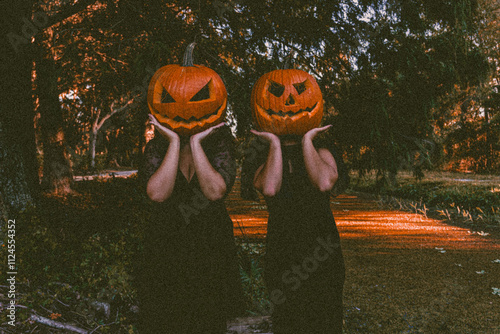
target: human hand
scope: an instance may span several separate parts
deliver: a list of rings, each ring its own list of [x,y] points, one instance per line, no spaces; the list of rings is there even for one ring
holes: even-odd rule
[[[163,125],[151,114],[149,114],[149,119],[150,123],[154,125],[155,129],[166,139],[170,142],[177,140],[180,140],[179,135],[175,132]]]
[[[307,140],[311,140],[311,141],[319,134],[328,130],[333,126],[331,125],[327,125],[327,126],[316,128],[314,128],[308,131],[303,137],[303,141]]]
[[[255,130],[251,130],[251,133],[271,144],[275,143],[280,144],[280,140],[278,136],[272,133],[268,132],[260,132]]]
[[[204,139],[215,131],[219,128],[227,124],[224,122],[223,122],[219,124],[211,127],[201,132],[195,134],[191,136],[190,141],[193,142],[200,142],[204,140]]]

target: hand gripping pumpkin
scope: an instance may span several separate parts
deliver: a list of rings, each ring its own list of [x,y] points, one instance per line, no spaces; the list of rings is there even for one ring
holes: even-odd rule
[[[310,75],[302,70],[294,69],[285,69],[283,70],[277,70],[264,74],[256,83],[253,88],[251,97],[252,113],[254,121],[262,131],[270,132],[279,136],[284,135],[303,135],[309,130],[316,127],[321,123],[323,112],[323,100],[320,88],[315,79]]]
[[[216,72],[202,65],[193,65],[192,54],[195,43],[191,43],[187,48],[184,57],[183,66],[177,65],[167,65],[157,70],[150,81],[147,100],[150,111],[160,122],[182,136],[188,136],[202,131],[223,121],[226,113],[227,93],[224,83]]]

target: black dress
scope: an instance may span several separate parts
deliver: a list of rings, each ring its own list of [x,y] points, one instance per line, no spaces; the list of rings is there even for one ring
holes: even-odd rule
[[[301,145],[282,146],[283,172],[281,189],[275,197],[266,199],[269,213],[265,265],[265,279],[273,308],[272,312],[273,330],[275,334],[342,333],[343,311],[342,295],[345,276],[345,270],[339,235],[330,206],[329,194],[322,193],[313,187],[308,177],[304,163]],[[264,149],[253,155],[255,158],[244,163],[244,177],[253,178],[256,169],[266,161],[268,150]],[[331,151],[337,162],[339,173],[340,186],[345,185],[348,180],[342,160],[335,151],[334,147],[326,142],[315,142],[315,148],[326,147]]]
[[[226,333],[226,320],[240,311],[242,307],[242,291],[237,262],[232,222],[226,210],[223,200],[210,201],[202,194],[196,173],[189,183],[179,170],[173,192],[170,198],[160,204],[150,201],[151,217],[145,233],[143,259],[137,275],[137,288],[140,305],[139,329],[141,334],[171,333],[178,334],[201,333],[205,334]],[[211,164],[223,177],[229,192],[234,182],[236,169],[231,145],[233,141],[228,128],[217,131],[203,142],[204,150]],[[158,135],[146,145],[144,165],[140,171],[140,177],[144,185],[161,164],[168,148],[168,142]]]

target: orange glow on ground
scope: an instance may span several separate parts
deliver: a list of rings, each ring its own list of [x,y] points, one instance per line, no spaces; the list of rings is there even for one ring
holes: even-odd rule
[[[355,196],[342,195],[331,200],[331,206],[342,240],[347,240],[358,243],[363,243],[363,247],[370,248],[419,249],[434,249],[438,251],[458,249],[479,250],[500,250],[500,244],[494,239],[475,234],[467,229],[448,225],[438,220],[426,218],[424,216],[400,211],[380,210],[375,201],[359,198]],[[237,184],[226,200],[227,207],[234,224],[234,233],[236,237],[251,238],[264,238],[267,231],[267,209],[264,200],[259,203],[241,200],[239,196],[239,184]]]

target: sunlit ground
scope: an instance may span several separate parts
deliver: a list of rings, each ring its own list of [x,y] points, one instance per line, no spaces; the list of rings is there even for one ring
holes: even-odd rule
[[[438,220],[425,218],[424,216],[400,211],[381,210],[375,202],[348,195],[342,195],[331,200],[331,207],[342,239],[364,242],[366,247],[379,248],[377,247],[416,249],[440,248],[465,249],[500,250],[500,244],[495,240],[486,237],[487,235],[443,223]],[[234,224],[234,235],[240,238],[257,239],[262,239],[266,236],[268,215],[266,205],[262,197],[260,202],[246,201],[242,200],[240,194],[240,183],[236,182],[231,192],[226,199],[226,205]],[[432,173],[428,172],[424,180],[430,181],[436,179],[442,180],[448,179],[450,183],[457,184],[484,182],[491,184],[500,181],[500,177],[469,175],[464,180],[464,174],[447,172]],[[112,171],[114,177],[126,177],[136,171]],[[413,175],[403,172],[398,175],[403,179],[411,179]],[[106,172],[100,177],[110,177],[110,173]]]
[[[447,186],[468,186],[473,185],[499,187],[500,183],[500,175],[488,174],[464,173],[460,172],[438,171],[425,171],[423,179],[421,181],[422,183],[431,182],[439,182]],[[398,182],[404,183],[406,182],[411,183],[415,183],[415,178],[412,172],[404,171],[399,171],[397,175]],[[364,179],[372,181],[376,179],[377,175],[375,171],[372,171],[365,174]],[[351,172],[350,176],[354,182],[357,182],[358,176],[357,172]]]
[[[497,292],[500,287],[500,242],[480,231],[473,233],[467,229],[448,225],[438,220],[426,218],[422,215],[393,210],[380,209],[375,201],[343,195],[331,200],[331,206],[339,229],[346,267],[346,280],[344,286],[344,334],[363,333],[500,333],[500,297]],[[237,184],[227,199],[227,206],[234,223],[236,237],[247,239],[257,238],[263,240],[266,233],[267,210],[263,200],[259,203],[241,201]],[[254,331],[244,331],[238,333],[257,333]]]
[[[449,249],[465,249],[500,250],[500,244],[495,240],[485,237],[486,235],[458,227],[448,225],[438,220],[426,218],[422,215],[409,213],[401,211],[380,210],[376,202],[347,195],[342,195],[331,200],[331,206],[342,240],[355,240],[365,243],[364,247],[379,248],[434,249],[438,248]],[[234,232],[237,237],[252,238],[265,238],[267,227],[267,214],[265,202],[242,201],[239,195],[239,188],[237,184],[226,200],[228,210],[234,223]]]

